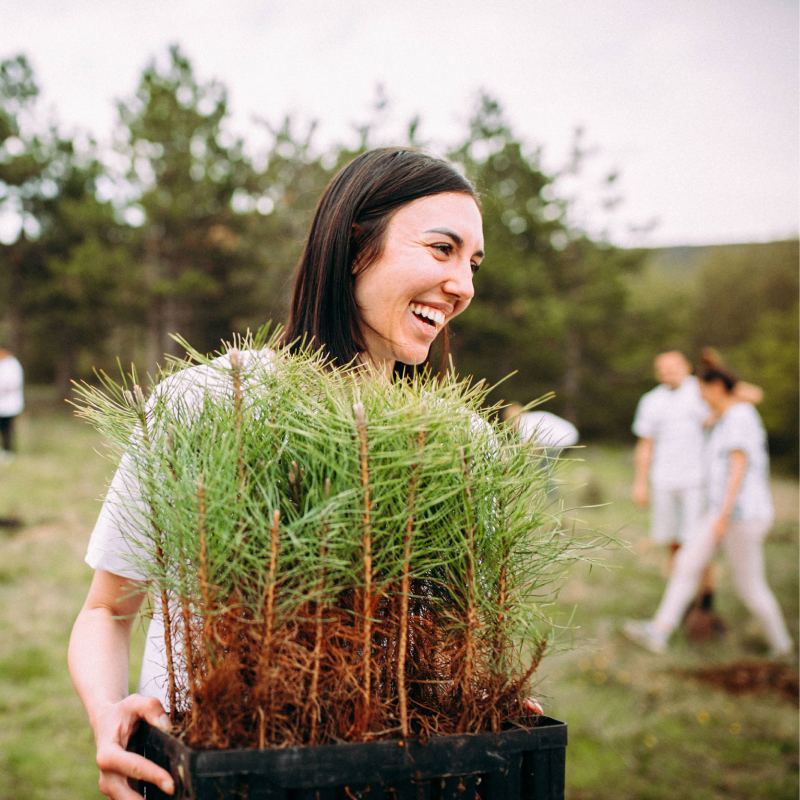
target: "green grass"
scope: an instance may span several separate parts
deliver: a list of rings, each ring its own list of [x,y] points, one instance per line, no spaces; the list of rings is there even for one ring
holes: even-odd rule
[[[19,455],[11,465],[0,466],[0,518],[18,517],[25,525],[17,529],[0,528],[0,795],[0,800],[66,800],[99,797],[92,734],[82,707],[69,678],[66,661],[67,645],[72,625],[86,595],[92,574],[83,561],[90,533],[112,466],[94,451],[103,449],[99,437],[86,425],[75,421],[67,411],[33,411],[20,418],[18,429]],[[142,648],[141,634],[134,643],[138,654]]]
[[[548,713],[569,723],[567,782],[570,800],[661,798],[695,800],[715,798],[796,798],[798,793],[798,708],[773,694],[734,697],[686,676],[693,668],[762,657],[766,647],[733,593],[726,570],[720,572],[719,609],[731,626],[725,640],[698,648],[678,637],[669,655],[659,658],[638,650],[619,636],[617,623],[624,616],[643,617],[653,613],[663,589],[663,553],[646,538],[647,515],[635,509],[627,498],[632,469],[629,450],[592,446],[576,453],[584,461],[572,465],[568,477],[578,485],[564,497],[569,505],[610,504],[573,513],[579,528],[599,530],[615,536],[621,543],[602,552],[603,567],[576,566],[553,612],[565,623],[574,612],[574,631],[563,630],[564,643],[574,636],[574,649],[546,657],[541,669],[539,691]],[[19,425],[20,454],[12,465],[0,467],[0,517],[19,516],[25,526],[0,533],[0,800],[78,800],[99,798],[91,732],[66,670],[66,649],[71,626],[88,589],[92,574],[82,559],[112,466],[94,451],[103,449],[98,436],[87,426],[43,404],[26,413]],[[774,483],[779,519],[767,545],[769,578],[796,638],[798,625],[798,482],[782,478]],[[141,631],[135,642],[134,664],[141,659]]]
[[[598,530],[616,538],[619,543],[603,551],[601,567],[577,566],[561,593],[556,618],[573,619],[575,649],[546,658],[540,672],[540,690],[548,713],[569,723],[567,794],[571,800],[662,798],[796,798],[798,794],[798,717],[796,705],[772,693],[734,696],[693,679],[690,672],[701,667],[764,659],[767,644],[736,597],[723,559],[718,567],[717,607],[730,629],[722,640],[694,646],[678,633],[668,655],[659,657],[640,650],[619,635],[619,623],[623,617],[645,618],[653,614],[664,589],[665,552],[652,545],[647,533],[647,514],[636,509],[628,499],[632,470],[631,453],[628,449],[592,446],[574,453],[583,462],[574,464],[568,474],[576,484],[565,496],[575,504],[606,503],[603,507],[572,512],[581,528]],[[766,546],[769,581],[780,602],[794,638],[798,637],[798,488],[795,480],[782,478],[773,480],[778,519]]]

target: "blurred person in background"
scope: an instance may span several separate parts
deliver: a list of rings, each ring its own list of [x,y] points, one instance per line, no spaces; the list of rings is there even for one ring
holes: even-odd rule
[[[525,412],[521,404],[512,402],[501,411],[501,420],[511,425],[519,434],[524,441],[536,440],[543,448],[559,450],[563,448],[576,445],[579,440],[579,433],[577,428],[570,422],[550,412],[544,411],[531,411]]]
[[[783,657],[793,652],[793,644],[779,606],[766,581],[763,542],[772,524],[774,513],[769,483],[769,462],[766,433],[760,418],[752,403],[742,401],[736,390],[739,383],[736,377],[721,365],[714,351],[705,351],[698,376],[701,395],[716,417],[704,448],[703,470],[707,488],[707,512],[696,533],[688,538],[677,554],[672,574],[656,615],[650,621],[628,621],[622,629],[628,637],[652,652],[661,653],[666,650],[668,641],[687,609],[718,546],[723,546],[731,566],[737,592],[748,609],[760,622],[769,643],[771,657]]]
[[[635,472],[632,493],[633,502],[641,508],[651,507],[651,535],[655,543],[668,546],[670,573],[677,552],[699,530],[705,503],[704,479],[702,461],[704,426],[713,419],[713,411],[702,398],[698,381],[687,358],[678,350],[659,353],[654,362],[655,374],[659,384],[640,399],[631,428],[638,439],[634,453]],[[724,630],[722,622],[713,612],[713,577],[710,566],[702,575],[697,600],[687,620],[687,632],[692,639],[700,641]],[[742,383],[736,388],[736,395],[740,400],[757,403],[764,395],[758,387]]]
[[[18,360],[6,349],[0,346],[0,442],[3,446],[0,450],[0,464],[10,462],[13,458],[14,445],[13,430],[14,419],[21,413],[24,407],[23,385],[24,379],[23,370]]]
[[[543,465],[548,474],[548,492],[553,488],[549,480],[554,466],[564,448],[576,445],[580,439],[578,429],[570,422],[550,412],[544,411],[525,411],[520,403],[512,402],[500,412],[501,420],[515,430],[523,441],[536,441],[542,448]]]

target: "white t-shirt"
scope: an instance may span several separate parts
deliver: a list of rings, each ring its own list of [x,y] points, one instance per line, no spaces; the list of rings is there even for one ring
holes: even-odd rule
[[[759,415],[752,404],[741,402],[730,407],[716,423],[710,432],[705,453],[708,488],[709,511],[713,514],[722,508],[728,492],[730,464],[730,453],[735,450],[743,450],[747,459],[746,471],[731,511],[731,519],[745,521],[771,521],[775,515],[769,484],[769,462],[766,433]]]
[[[673,390],[662,384],[645,394],[639,401],[632,427],[635,436],[653,440],[653,450],[650,472],[650,481],[654,487],[664,489],[683,489],[701,486],[704,481],[702,461],[704,438],[703,423],[711,411],[701,397],[697,379],[693,376],[687,376],[678,388]]]
[[[148,557],[148,548],[138,546],[144,525],[142,517],[146,510],[135,478],[131,471],[130,458],[124,455],[113,479],[91,536],[85,560],[90,567],[134,580],[145,580],[145,575],[136,561]],[[232,382],[225,370],[231,370],[228,355],[215,359],[215,368],[204,365],[189,368],[167,378],[155,388],[154,395],[169,396],[171,403],[182,406],[189,413],[201,406],[205,395],[222,397],[233,392]],[[154,599],[155,609],[148,629],[140,678],[137,691],[141,694],[158,698],[167,710],[169,706],[163,620],[159,597],[156,592]],[[270,368],[274,353],[265,351],[242,351],[243,387],[247,386],[247,369],[257,361],[266,369]],[[152,398],[147,405],[152,407]]]
[[[570,422],[552,413],[545,411],[533,411],[520,414],[518,431],[523,440],[528,441],[535,440],[544,448],[559,447],[566,447],[576,445],[579,439],[578,429]]]
[[[23,386],[23,370],[18,360],[10,355],[0,360],[0,417],[14,417],[21,413],[24,407]]]

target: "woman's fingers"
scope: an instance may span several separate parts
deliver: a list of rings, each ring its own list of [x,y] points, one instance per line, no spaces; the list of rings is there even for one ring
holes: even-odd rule
[[[523,700],[522,703],[523,710],[530,714],[540,715],[544,713],[543,709],[539,702],[534,697],[528,697]]]
[[[155,698],[135,694],[129,696],[122,701],[121,706],[135,715],[137,722],[139,718],[145,720],[151,725],[166,730],[170,729],[170,721],[160,701]],[[127,746],[127,741],[122,744]]]
[[[102,789],[105,778],[115,787],[124,784],[127,788],[127,778],[144,781],[157,785],[164,792],[168,794],[174,794],[174,782],[169,773],[151,761],[139,755],[128,752],[118,745],[110,744],[97,749],[97,764],[101,771],[100,785]],[[136,797],[135,792],[131,796]]]
[[[98,785],[102,794],[113,800],[139,800],[142,796],[130,787],[127,780],[122,776],[118,774],[108,773],[101,773]]]
[[[112,800],[141,800],[141,795],[129,785],[128,779],[118,773],[101,773],[98,785],[101,792]]]
[[[101,772],[100,781],[101,791],[113,798],[129,798],[138,796],[128,786],[127,779],[143,780],[158,786],[167,794],[174,794],[174,783],[169,773],[148,759],[126,750],[129,740],[139,721],[143,719],[155,727],[169,728],[169,721],[160,702],[156,699],[134,694],[108,707],[96,732],[97,744],[97,764]]]

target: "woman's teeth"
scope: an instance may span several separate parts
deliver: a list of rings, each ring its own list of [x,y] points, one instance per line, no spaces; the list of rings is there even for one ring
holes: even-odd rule
[[[443,312],[425,305],[411,303],[410,307],[413,313],[429,320],[438,325],[443,325],[445,321],[445,316]]]

